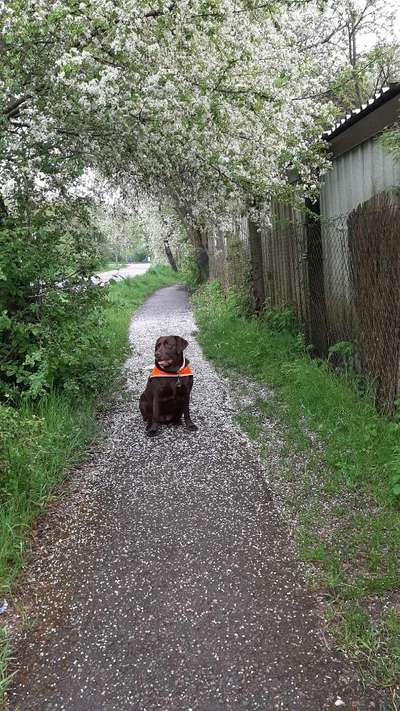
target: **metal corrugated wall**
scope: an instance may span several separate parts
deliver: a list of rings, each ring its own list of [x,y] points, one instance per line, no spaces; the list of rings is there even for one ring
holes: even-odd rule
[[[391,155],[384,151],[375,139],[371,139],[334,159],[332,168],[323,178],[320,195],[321,223],[325,293],[328,322],[332,330],[332,334],[337,340],[349,338],[353,320],[347,227],[346,216],[354,209],[374,196],[383,191],[400,185],[400,165],[395,163]]]
[[[371,139],[334,160],[332,169],[323,177],[320,196],[321,214],[323,219],[334,218],[346,214],[381,191],[391,187],[400,185],[400,164],[396,164],[390,154],[383,150],[377,142]]]

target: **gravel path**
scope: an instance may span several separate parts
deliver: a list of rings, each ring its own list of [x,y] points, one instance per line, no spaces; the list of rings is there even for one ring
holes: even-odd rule
[[[132,263],[125,267],[122,267],[112,270],[99,273],[95,275],[94,280],[104,284],[108,282],[112,279],[121,280],[129,277],[133,277],[144,274],[152,265],[149,263]]]
[[[16,646],[17,676],[8,696],[11,710],[123,711],[127,709],[174,711],[260,710],[287,709],[292,711],[381,708],[372,696],[363,694],[350,667],[323,644],[313,596],[307,592],[300,565],[296,562],[288,534],[270,496],[255,449],[233,424],[233,403],[227,385],[204,358],[193,336],[194,323],[182,287],[167,287],[150,298],[135,317],[130,330],[134,354],[127,365],[129,399],[121,399],[108,421],[108,436],[100,451],[74,476],[68,496],[52,514],[40,535],[26,576],[24,600],[30,599],[34,624],[22,634]],[[136,401],[145,384],[157,335],[170,333],[182,334],[191,344],[186,352],[194,368],[193,419],[199,426],[199,432],[163,428],[159,438],[146,439]]]

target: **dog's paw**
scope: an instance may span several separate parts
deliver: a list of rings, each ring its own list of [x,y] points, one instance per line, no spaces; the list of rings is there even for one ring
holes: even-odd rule
[[[157,434],[160,432],[157,430],[148,429],[146,432],[146,436],[148,437],[152,437],[157,436]]]
[[[191,423],[186,425],[186,429],[190,430],[191,431],[197,431],[199,427],[192,422]]]

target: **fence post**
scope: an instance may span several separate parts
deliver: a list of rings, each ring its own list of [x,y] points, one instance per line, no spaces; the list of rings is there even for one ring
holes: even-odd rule
[[[318,214],[313,220],[308,214],[305,225],[306,237],[306,264],[308,276],[308,290],[309,294],[308,315],[307,323],[305,325],[306,339],[313,347],[314,355],[321,357],[326,357],[328,353],[328,343],[327,322],[324,281],[324,267],[322,241],[321,226]],[[313,209],[315,212],[315,205]]]
[[[248,220],[248,226],[250,262],[250,266],[252,285],[253,306],[255,311],[259,311],[263,308],[265,297],[265,290],[263,270],[263,258],[262,251],[261,236],[257,226],[249,217]]]

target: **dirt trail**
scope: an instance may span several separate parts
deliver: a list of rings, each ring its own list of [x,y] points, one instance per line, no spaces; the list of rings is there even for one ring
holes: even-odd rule
[[[260,710],[285,709],[292,711],[381,708],[372,693],[363,693],[349,664],[322,644],[314,597],[307,592],[300,565],[296,562],[290,538],[270,496],[255,449],[233,424],[232,403],[227,385],[204,358],[193,336],[194,325],[184,289],[170,286],[151,296],[132,321],[131,334],[134,353],[127,366],[128,388],[133,400],[122,399],[109,418],[108,436],[99,453],[75,476],[70,494],[40,537],[27,573],[25,598],[32,601],[33,626],[24,632],[16,647],[17,676],[8,696],[11,710],[122,711],[126,709],[174,711]],[[194,369],[193,418],[200,428],[196,434],[182,428],[166,429],[156,439],[146,439],[136,400],[145,383],[156,337],[167,332],[182,335],[191,342],[187,352]]]

